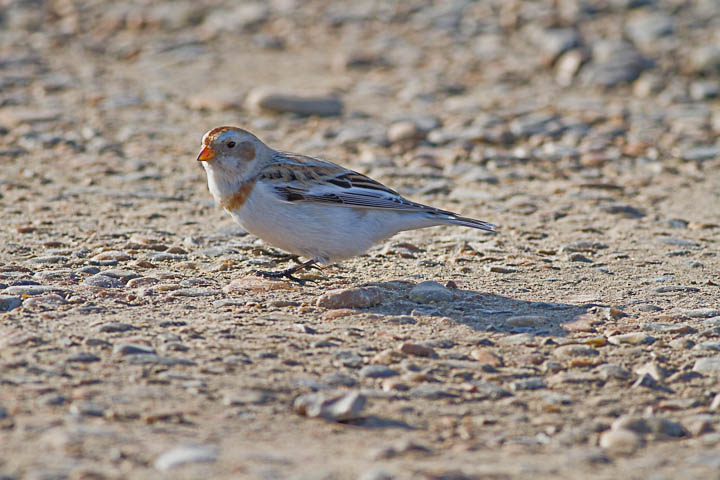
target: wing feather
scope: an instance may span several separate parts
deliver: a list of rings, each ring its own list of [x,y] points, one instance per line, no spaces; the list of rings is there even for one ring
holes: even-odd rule
[[[346,169],[333,163],[312,157],[284,152],[278,152],[274,162],[265,167],[260,173],[259,180],[271,185],[282,200],[293,203],[300,202],[307,202],[343,206],[354,208],[386,209],[390,210],[423,212],[433,215],[446,216],[450,219],[461,218],[454,213],[407,200],[394,190],[360,173]]]

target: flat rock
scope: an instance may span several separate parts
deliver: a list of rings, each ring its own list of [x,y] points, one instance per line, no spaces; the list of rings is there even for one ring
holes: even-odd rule
[[[629,455],[635,452],[642,444],[642,437],[631,431],[622,429],[620,430],[610,430],[603,432],[600,436],[599,443],[600,447],[606,450],[610,453],[620,455]]]
[[[358,391],[352,391],[338,395],[331,396],[326,393],[313,393],[302,395],[296,398],[293,404],[294,410],[302,416],[322,418],[333,421],[346,421],[358,419],[366,403],[366,397]]]
[[[260,88],[251,91],[248,95],[246,102],[247,106],[255,111],[266,110],[281,113],[291,113],[308,116],[314,115],[323,116],[332,116],[339,115],[343,109],[343,104],[340,99],[332,95],[302,95],[285,92],[268,90],[264,88]]]
[[[154,466],[157,470],[166,471],[184,465],[192,463],[211,463],[217,461],[219,454],[219,450],[217,447],[208,445],[188,445],[176,447],[160,455],[154,462]]]
[[[408,295],[409,295],[410,300],[420,303],[435,303],[451,301],[454,297],[451,291],[440,283],[432,281],[426,281],[420,283],[411,289]]]
[[[644,332],[632,332],[630,333],[615,335],[608,337],[608,342],[614,345],[631,344],[635,345],[644,344],[650,344],[655,342],[655,338]]]
[[[701,358],[696,360],[693,367],[693,371],[701,373],[711,374],[716,375],[720,374],[720,357],[712,357],[708,358]]]
[[[386,294],[384,290],[378,287],[359,287],[353,288],[331,290],[317,298],[316,303],[317,306],[330,309],[353,308],[364,308],[373,306],[383,302],[386,298]]]
[[[599,354],[598,350],[588,346],[576,344],[571,344],[558,347],[553,352],[555,356],[561,357],[565,357],[569,358],[578,357],[597,356]]]
[[[288,281],[269,279],[256,276],[250,276],[233,280],[223,288],[223,292],[227,294],[238,292],[252,292],[256,293],[279,290],[293,290],[294,288]]]
[[[0,295],[0,312],[6,312],[14,309],[21,306],[22,302],[21,298],[16,296],[8,295]]]

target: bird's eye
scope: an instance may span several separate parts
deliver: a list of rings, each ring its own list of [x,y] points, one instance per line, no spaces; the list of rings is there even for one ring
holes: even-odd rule
[[[227,143],[227,147],[230,148],[234,148],[236,146],[236,142],[234,141],[230,141]]]

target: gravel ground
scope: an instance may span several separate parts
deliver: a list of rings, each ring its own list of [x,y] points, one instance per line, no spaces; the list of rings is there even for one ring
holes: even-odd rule
[[[382,1],[276,0],[268,2],[197,1],[0,0],[0,424],[0,479],[241,478],[343,479],[716,478],[720,463],[720,5],[716,0],[502,1]],[[377,178],[410,198],[500,225],[497,236],[463,228],[439,228],[403,233],[361,257],[305,275],[316,282],[304,286],[252,277],[250,270],[290,267],[294,260],[242,231],[212,201],[196,158],[203,132],[222,124],[244,126],[275,148],[322,156]]]

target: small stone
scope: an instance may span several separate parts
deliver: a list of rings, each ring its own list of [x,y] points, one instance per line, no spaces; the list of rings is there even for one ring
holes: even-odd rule
[[[695,343],[694,341],[688,338],[677,338],[670,341],[669,344],[670,347],[678,349],[689,349],[694,347]]]
[[[614,345],[631,344],[633,345],[648,344],[655,342],[655,338],[643,332],[632,332],[630,333],[615,335],[608,337],[608,342]]]
[[[700,291],[700,289],[696,287],[679,285],[666,285],[664,286],[657,287],[652,290],[656,293],[692,293]]]
[[[694,348],[696,349],[703,350],[716,351],[720,351],[720,341],[705,341],[707,342],[702,342],[695,345]]]
[[[720,374],[720,357],[712,357],[706,358],[697,359],[693,367],[693,371],[696,372],[707,374],[717,375]]]
[[[508,325],[514,327],[535,327],[544,325],[546,323],[547,319],[544,317],[536,315],[526,315],[522,316],[513,316],[506,319],[505,322]]]
[[[123,332],[137,328],[132,325],[126,323],[118,322],[107,322],[99,325],[94,328],[99,332],[110,333]]]
[[[0,295],[0,312],[6,312],[14,309],[22,305],[22,301],[20,297],[13,296],[7,295]]]
[[[636,451],[642,444],[642,438],[630,430],[609,430],[602,433],[599,440],[599,446],[610,453],[620,455],[630,455]]]
[[[364,407],[366,402],[366,397],[357,391],[351,391],[337,396],[330,396],[325,393],[313,393],[302,395],[296,398],[293,404],[293,408],[298,414],[310,417],[317,417],[339,422],[353,420],[360,418],[360,414]]]
[[[388,140],[390,143],[413,142],[422,139],[425,133],[414,122],[408,121],[401,121],[392,124],[389,128],[387,134]]]
[[[159,283],[159,279],[152,277],[137,277],[139,278],[134,278],[128,281],[126,285],[127,288],[135,288],[148,287]]]
[[[122,342],[114,345],[113,350],[113,354],[127,355],[150,354],[155,354],[155,351],[152,347],[140,344],[128,343]]]
[[[432,348],[417,344],[408,342],[403,342],[398,348],[401,352],[410,355],[418,356],[423,357],[429,357],[436,358],[437,356],[436,352]]]
[[[91,261],[104,261],[108,260],[121,261],[131,260],[131,256],[124,252],[120,251],[116,251],[112,250],[113,251],[108,251],[102,252],[90,258]]]
[[[295,288],[286,281],[270,279],[254,276],[250,276],[233,280],[223,288],[223,293],[230,294],[237,292],[250,292],[257,293],[280,290],[292,290]]]
[[[532,377],[530,378],[524,379],[511,383],[510,387],[512,391],[529,390],[534,390],[546,388],[546,384],[544,380],[540,377]]]
[[[596,252],[597,250],[609,248],[607,247],[609,246],[600,242],[592,241],[576,241],[567,244],[562,247],[562,250],[568,252]]]
[[[431,400],[435,400],[447,398],[456,398],[458,395],[447,388],[447,386],[422,384],[411,390],[410,397],[415,398],[419,398]],[[417,382],[428,381],[426,375],[419,374],[421,375],[415,375],[415,379],[413,381]]]
[[[447,288],[438,282],[430,281],[426,281],[418,284],[410,290],[409,295],[410,300],[420,303],[435,303],[452,301],[454,297],[453,293]]]
[[[509,274],[511,273],[515,273],[519,270],[517,268],[504,266],[500,265],[487,265],[483,268],[488,272],[495,273]]]
[[[470,392],[473,393],[482,399],[490,399],[495,400],[512,396],[510,392],[493,383],[479,380],[473,380],[468,383]]]
[[[603,380],[619,380],[624,381],[630,379],[631,375],[632,375],[630,371],[620,365],[614,364],[606,364],[598,367],[597,370]]]
[[[81,284],[94,287],[105,288],[120,288],[125,285],[121,279],[110,277],[101,273],[99,274],[93,275],[85,279]]]
[[[481,348],[475,348],[470,352],[470,356],[477,361],[484,364],[490,365],[493,367],[503,367],[504,365],[503,358],[497,354],[487,349]]]
[[[219,290],[211,288],[181,288],[171,292],[169,295],[179,297],[202,297],[218,295],[223,293]]]
[[[398,372],[384,365],[367,365],[360,369],[359,376],[365,378],[385,378],[394,376],[398,375]]]
[[[597,323],[598,323],[598,319],[594,315],[588,314],[584,314],[574,318],[571,322],[565,323],[560,326],[567,331],[573,333],[583,333],[592,332],[596,329],[592,326]]]
[[[93,354],[85,352],[81,352],[73,355],[67,358],[67,362],[74,363],[88,363],[100,361],[100,358]]]
[[[645,304],[639,304],[634,307],[639,311],[644,312],[653,312],[662,311],[662,307],[660,307],[656,305],[644,303]]]
[[[555,356],[562,357],[570,358],[581,357],[596,356],[600,353],[595,349],[584,345],[574,344],[557,347],[553,352]]]
[[[356,287],[358,288],[341,289],[331,290],[320,296],[316,302],[317,306],[330,309],[353,308],[364,308],[373,306],[383,302],[386,296],[385,291],[377,287]]]
[[[155,470],[166,471],[176,467],[192,463],[211,463],[216,462],[219,456],[219,450],[217,447],[208,445],[188,445],[176,447],[164,453],[157,458],[154,463]]]
[[[593,263],[593,261],[588,258],[584,255],[580,253],[572,253],[567,257],[569,261],[574,262]]]
[[[328,95],[308,96],[268,90],[264,88],[259,88],[251,91],[248,95],[246,103],[250,108],[256,111],[265,110],[281,113],[293,113],[306,116],[314,115],[323,116],[333,116],[338,115],[342,112],[343,104],[340,99],[332,95]]]
[[[677,311],[681,314],[691,318],[703,318],[720,317],[720,310],[713,308],[700,308],[698,309],[678,309]]]
[[[655,362],[649,362],[635,369],[635,373],[640,376],[649,375],[657,381],[662,381],[667,375],[667,373],[664,368],[663,368]]]

